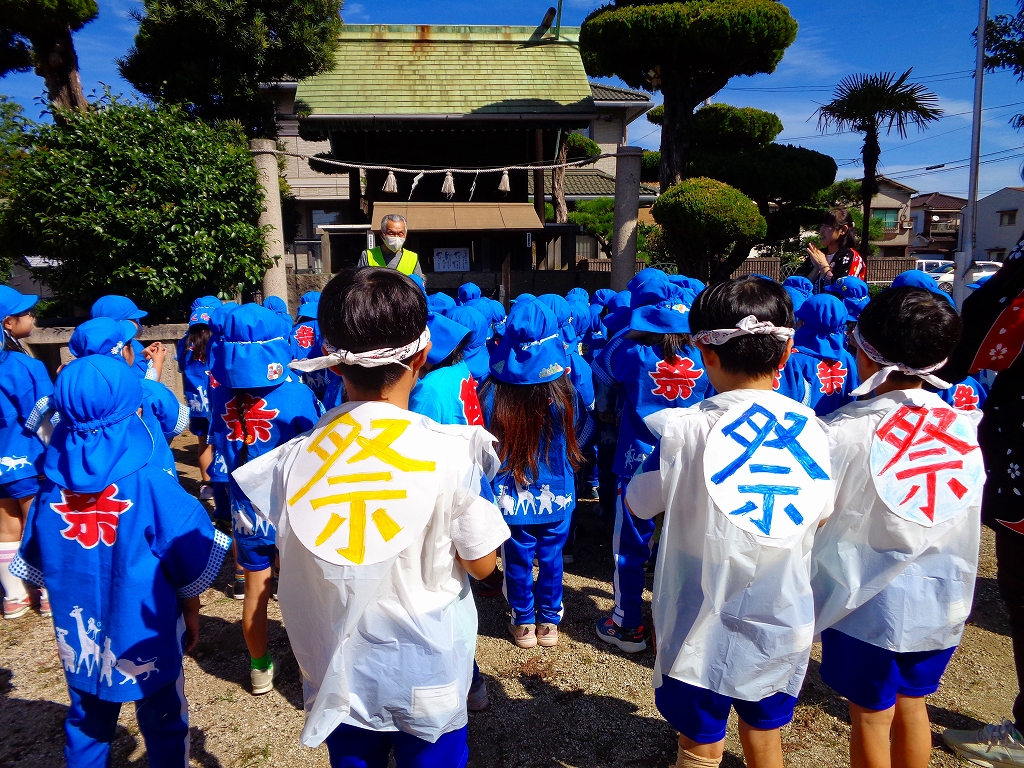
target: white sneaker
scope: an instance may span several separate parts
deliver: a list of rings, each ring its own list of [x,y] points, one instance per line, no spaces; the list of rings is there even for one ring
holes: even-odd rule
[[[252,695],[259,695],[267,693],[273,689],[275,680],[279,671],[275,664],[272,660],[270,666],[265,670],[255,669],[251,668],[250,671],[252,690]]]
[[[1007,720],[1000,724],[989,724],[978,730],[958,730],[948,729],[943,732],[943,738],[948,747],[964,758],[973,763],[988,768],[1017,768],[1024,767],[1024,739],[1011,721]]]

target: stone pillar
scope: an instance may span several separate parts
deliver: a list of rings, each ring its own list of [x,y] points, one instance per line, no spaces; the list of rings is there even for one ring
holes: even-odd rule
[[[635,263],[637,252],[637,230],[642,152],[642,148],[629,146],[619,146],[617,150],[615,182],[611,284],[612,290],[619,291],[624,290],[628,282],[635,275]]]
[[[259,226],[270,228],[266,231],[267,255],[274,261],[264,275],[262,289],[263,297],[278,296],[288,305],[288,291],[286,265],[284,258],[283,227],[280,196],[279,175],[276,152],[277,146],[275,141],[270,139],[252,139],[250,143],[250,149],[259,173],[259,179],[264,191],[264,207],[259,219]]]

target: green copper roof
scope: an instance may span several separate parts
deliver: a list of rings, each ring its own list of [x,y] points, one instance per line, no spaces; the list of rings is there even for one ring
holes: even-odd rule
[[[512,116],[549,117],[576,117],[595,113],[591,91],[577,46],[579,28],[562,28],[559,40],[540,36],[532,27],[460,26],[346,25],[338,37],[334,70],[299,82],[296,97],[309,111],[310,118],[420,117],[425,119]]]

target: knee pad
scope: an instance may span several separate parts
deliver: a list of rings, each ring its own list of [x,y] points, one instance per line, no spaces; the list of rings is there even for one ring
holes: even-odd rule
[[[710,758],[700,757],[685,749],[680,745],[678,749],[677,761],[674,768],[718,768],[722,762],[723,758]]]

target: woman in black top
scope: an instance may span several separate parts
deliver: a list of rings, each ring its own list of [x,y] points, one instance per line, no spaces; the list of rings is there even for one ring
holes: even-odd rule
[[[796,273],[808,277],[815,285],[816,292],[820,292],[824,287],[831,284],[840,277],[853,276],[866,280],[866,266],[863,259],[855,249],[857,243],[853,221],[849,211],[842,206],[828,210],[819,229],[820,238],[824,251],[813,244],[808,244],[807,248],[808,258]]]

